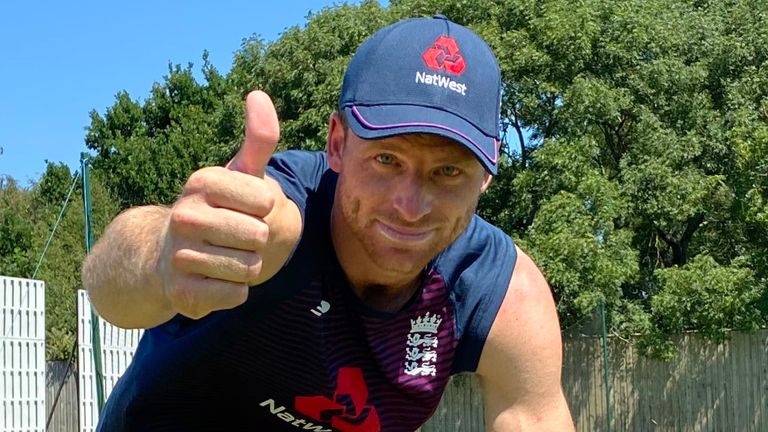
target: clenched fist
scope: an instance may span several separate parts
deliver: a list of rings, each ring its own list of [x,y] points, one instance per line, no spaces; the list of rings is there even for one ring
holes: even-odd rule
[[[267,220],[275,205],[277,185],[273,180],[264,178],[265,168],[275,149],[279,138],[279,126],[275,109],[269,97],[265,93],[257,91],[249,94],[246,100],[246,116],[245,139],[238,153],[226,168],[218,167],[204,168],[192,174],[185,185],[182,195],[172,208],[164,235],[158,266],[165,297],[176,312],[197,319],[217,310],[235,307],[247,299],[249,286],[263,282],[262,265],[270,234],[270,227]]]

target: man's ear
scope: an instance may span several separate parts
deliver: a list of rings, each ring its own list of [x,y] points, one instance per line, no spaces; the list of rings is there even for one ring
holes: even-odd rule
[[[329,120],[326,147],[327,156],[329,165],[332,170],[338,173],[341,172],[342,166],[342,157],[346,138],[347,128],[338,112],[335,112],[330,115]]]
[[[484,174],[484,178],[483,182],[481,186],[481,193],[485,192],[489,186],[493,178],[491,174],[486,171]]]

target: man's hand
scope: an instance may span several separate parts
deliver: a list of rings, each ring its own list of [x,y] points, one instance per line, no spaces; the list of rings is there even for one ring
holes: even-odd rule
[[[246,98],[246,130],[244,142],[235,158],[224,168],[204,168],[193,174],[186,183],[181,197],[172,208],[153,206],[136,207],[121,213],[110,223],[84,262],[82,274],[83,284],[99,314],[113,324],[125,328],[150,328],[164,323],[179,313],[192,318],[200,318],[216,310],[231,308],[241,304],[248,298],[249,286],[260,284],[274,276],[287,261],[301,234],[302,218],[297,205],[287,198],[279,184],[273,179],[264,176],[265,168],[275,149],[279,136],[279,129],[276,112],[268,96],[261,92],[253,92]]]
[[[227,164],[227,168],[215,167],[203,168],[191,175],[184,187],[182,195],[172,208],[162,242],[162,250],[157,262],[163,291],[171,309],[186,316],[197,319],[217,310],[231,308],[242,304],[248,298],[248,286],[263,282],[263,255],[270,237],[269,215],[273,212],[276,198],[274,182],[264,178],[265,168],[277,145],[279,134],[277,114],[269,96],[257,90],[249,94],[246,100],[246,116],[245,139],[237,155]]]

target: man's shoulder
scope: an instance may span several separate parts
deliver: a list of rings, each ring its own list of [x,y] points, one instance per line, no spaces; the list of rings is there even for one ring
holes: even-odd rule
[[[295,150],[289,150],[275,153],[269,161],[267,171],[289,172],[295,175],[310,175],[325,172],[328,168],[327,156],[325,152],[319,151]]]
[[[325,201],[332,200],[333,192],[337,178],[336,173],[329,169],[326,152],[297,150],[290,150],[274,154],[267,167],[266,174],[277,182],[285,195],[297,205],[301,214],[305,216],[309,202],[316,198],[320,198]]]

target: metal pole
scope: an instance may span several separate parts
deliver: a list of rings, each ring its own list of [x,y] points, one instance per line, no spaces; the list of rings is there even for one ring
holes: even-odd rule
[[[93,348],[93,355],[96,386],[97,406],[98,412],[101,412],[104,404],[104,374],[103,376],[100,336],[99,317],[91,305],[91,328]],[[81,153],[81,167],[83,186],[83,202],[85,218],[85,234],[86,252],[90,253],[93,244],[91,228],[92,222],[90,182],[90,172],[89,155],[86,153]]]
[[[611,405],[609,373],[609,361],[607,346],[607,331],[604,300],[601,300],[600,305],[600,309],[602,328],[602,338],[603,364],[604,371],[605,399],[607,411],[607,431],[610,432],[612,423],[612,412]]]

